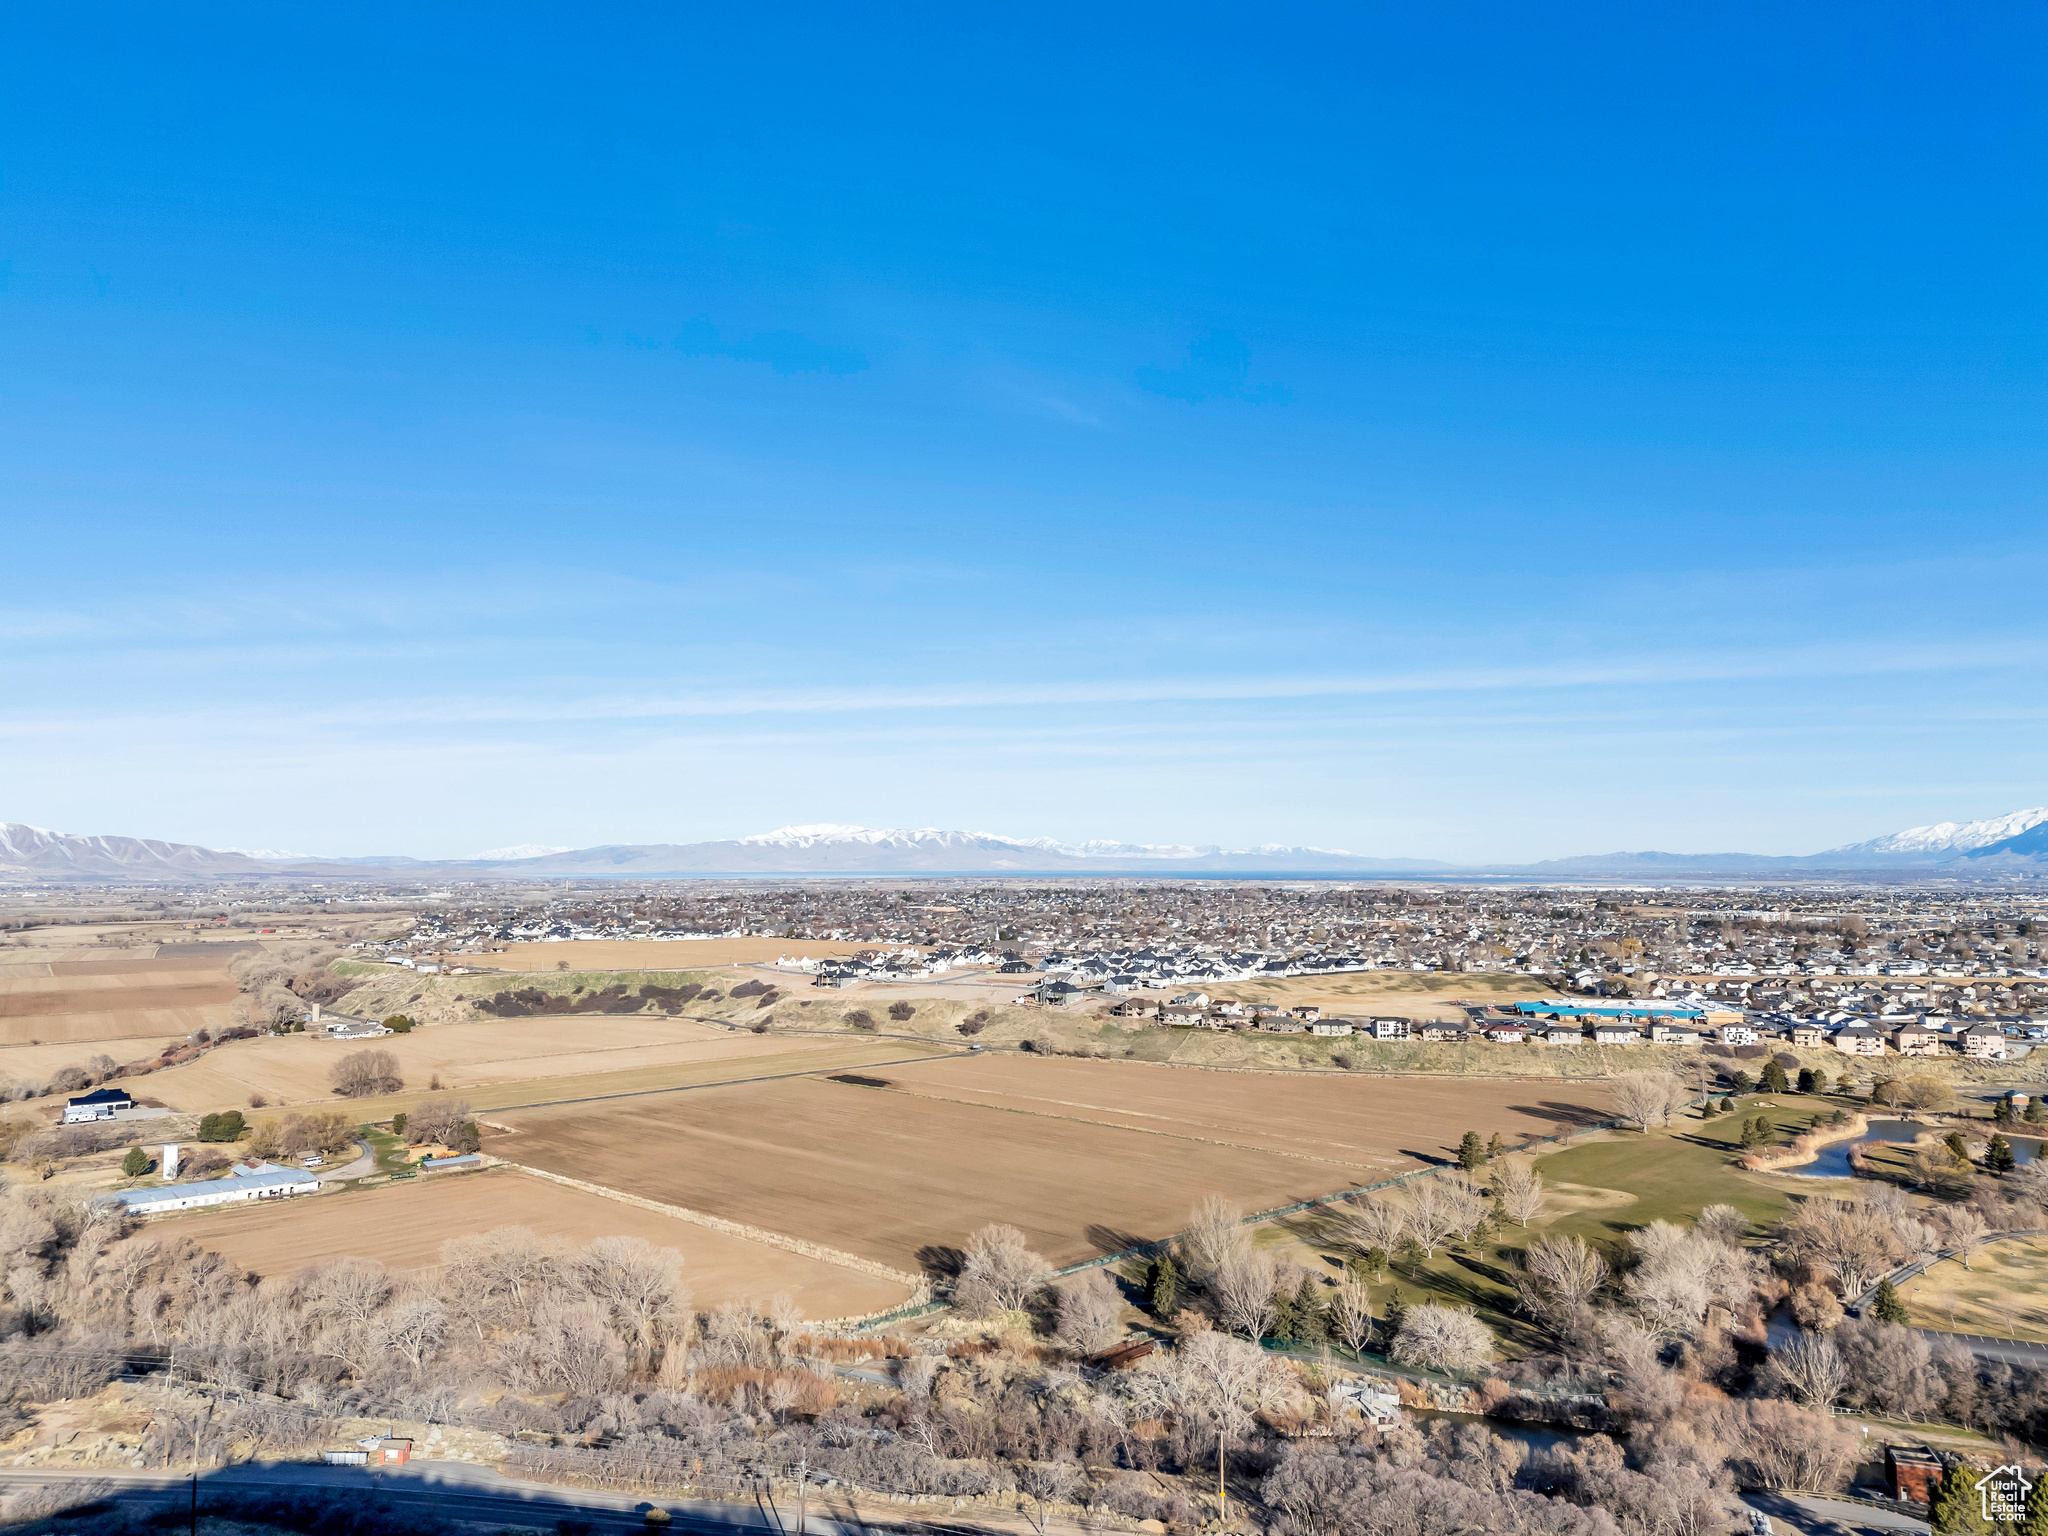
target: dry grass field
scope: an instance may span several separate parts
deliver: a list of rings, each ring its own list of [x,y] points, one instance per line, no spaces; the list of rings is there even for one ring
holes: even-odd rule
[[[680,970],[773,962],[784,954],[818,957],[848,957],[874,945],[766,938],[660,941],[616,941],[603,940],[517,944],[476,958],[476,965],[487,970],[528,973],[552,972],[565,964],[576,971]]]
[[[193,1062],[148,1076],[145,1091],[173,1108],[203,1111],[245,1106],[254,1094],[277,1106],[334,1102],[328,1072],[341,1056],[365,1049],[389,1050],[397,1060],[406,1090],[389,1098],[351,1102],[366,1120],[383,1117],[424,1097],[436,1075],[446,1090],[462,1094],[478,1108],[723,1080],[771,1072],[825,1070],[854,1062],[924,1054],[930,1048],[849,1037],[843,1039],[743,1033],[680,1019],[587,1017],[484,1021],[441,1026],[347,1044],[308,1035],[273,1036],[227,1044]]]
[[[0,1045],[107,1042],[177,1035],[226,1026],[236,990],[226,966],[244,947],[218,944],[97,950],[79,946],[51,952],[49,958],[26,960],[0,949]],[[140,1053],[112,1051],[120,1060]]]
[[[157,1037],[123,1037],[111,1040],[73,1043],[8,1046],[0,1047],[0,1082],[37,1082],[45,1080],[62,1067],[87,1064],[92,1057],[103,1053],[120,1062],[156,1057],[167,1046],[183,1042],[185,1035]],[[138,1079],[134,1090],[147,1095],[150,1090]]]
[[[1299,1101],[1303,1080],[1168,1071],[1114,1063],[1029,1063],[1003,1057],[983,1085],[962,1089],[976,1063],[938,1063],[865,1073],[903,1087],[876,1089],[814,1077],[599,1104],[520,1111],[492,1118],[511,1130],[488,1133],[486,1148],[501,1157],[847,1250],[902,1268],[918,1267],[920,1250],[954,1244],[987,1220],[1014,1222],[1050,1259],[1063,1264],[1177,1230],[1196,1199],[1219,1191],[1256,1210],[1343,1188],[1441,1157],[1464,1129],[1549,1132],[1552,1121],[1525,1085],[1333,1080],[1330,1087],[1356,1096],[1334,1133],[1313,1123],[1335,1112],[1334,1100]],[[925,1082],[935,1064],[947,1080]],[[1589,1115],[1594,1102],[1568,1108]]]
[[[1958,1260],[1944,1260],[1899,1288],[1914,1328],[2048,1342],[2048,1239],[2010,1239],[1988,1244],[1973,1253],[1968,1271]]]
[[[686,1278],[698,1307],[788,1292],[811,1318],[832,1318],[885,1310],[907,1298],[899,1284],[505,1169],[480,1173],[430,1176],[346,1194],[261,1205],[250,1209],[196,1213],[148,1223],[138,1240],[190,1240],[258,1274],[286,1274],[312,1262],[348,1256],[376,1259],[396,1269],[415,1269],[437,1265],[442,1243],[450,1237],[512,1224],[579,1243],[607,1235],[637,1236],[684,1253]]]
[[[1320,977],[1302,977],[1238,983],[1218,983],[1200,989],[1213,995],[1251,1002],[1270,1002],[1286,1006],[1315,1005],[1331,1016],[1355,1017],[1385,1014],[1417,1019],[1462,1020],[1466,1015],[1452,1004],[1453,999],[1492,1002],[1530,1000],[1553,995],[1540,978],[1483,973],[1435,973],[1385,970]]]

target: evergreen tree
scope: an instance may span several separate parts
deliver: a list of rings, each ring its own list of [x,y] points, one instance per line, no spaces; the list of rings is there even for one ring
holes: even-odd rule
[[[2013,1107],[2009,1099],[2001,1098],[1994,1103],[1993,1115],[1994,1121],[2002,1125],[2010,1125],[2014,1119]]]
[[[1305,1272],[1293,1300],[1296,1337],[1300,1343],[1313,1345],[1327,1342],[1328,1331],[1325,1311],[1312,1277]]]
[[[1965,1141],[1960,1131],[1952,1131],[1943,1139],[1943,1144],[1957,1162],[1966,1166],[1970,1164]]]
[[[2004,1135],[1994,1133],[1988,1143],[1985,1159],[1985,1167],[1996,1176],[2012,1172],[2018,1163],[2010,1143]]]
[[[1804,1094],[1811,1094],[1817,1091],[1817,1080],[1813,1069],[1801,1067],[1797,1080],[1797,1090]]]
[[[1268,1329],[1267,1336],[1281,1343],[1294,1343],[1298,1336],[1298,1317],[1293,1296],[1283,1288],[1275,1292],[1273,1300],[1273,1319]]]
[[[1718,1107],[1718,1113],[1726,1115],[1734,1112],[1735,1108],[1732,1096],[1724,1095]]]
[[[1489,1162],[1503,1156],[1506,1150],[1504,1140],[1499,1132],[1494,1132],[1487,1143],[1486,1154]]]
[[[1162,1253],[1152,1266],[1148,1281],[1148,1297],[1153,1314],[1162,1319],[1170,1318],[1177,1308],[1179,1281],[1178,1274],[1170,1252]]]
[[[1763,1091],[1775,1094],[1789,1093],[1789,1085],[1785,1070],[1777,1061],[1773,1060],[1765,1064],[1759,1084]]]
[[[2048,1536],[2048,1473],[2037,1478],[2027,1498],[2024,1517],[2014,1529],[2014,1536]]]
[[[1932,1530],[1939,1536],[1989,1536],[1996,1528],[1983,1517],[1980,1498],[1974,1486],[1976,1478],[1967,1466],[1959,1464],[1947,1468],[1935,1490],[1930,1504],[1929,1519]]]
[[[1888,1278],[1879,1281],[1872,1307],[1872,1314],[1881,1321],[1904,1326],[1908,1321],[1908,1313],[1892,1281]]]
[[[1458,1162],[1468,1172],[1476,1172],[1486,1162],[1486,1155],[1482,1142],[1475,1131],[1467,1131],[1462,1137],[1458,1152]]]
[[[400,1112],[393,1116],[391,1124],[393,1134],[402,1139],[405,1134],[408,1122],[408,1117],[406,1113]]]
[[[2030,1097],[2024,1116],[2028,1124],[2040,1124],[2048,1119],[2048,1106],[2039,1094]]]
[[[124,1176],[130,1178],[141,1177],[149,1171],[151,1164],[149,1156],[140,1146],[129,1148],[120,1167]]]
[[[1730,1078],[1732,1093],[1737,1096],[1749,1094],[1754,1085],[1753,1081],[1749,1076],[1746,1071],[1738,1070]]]
[[[1380,1283],[1385,1281],[1390,1258],[1388,1251],[1382,1247],[1371,1247],[1365,1253],[1361,1261],[1364,1268],[1377,1278]]]

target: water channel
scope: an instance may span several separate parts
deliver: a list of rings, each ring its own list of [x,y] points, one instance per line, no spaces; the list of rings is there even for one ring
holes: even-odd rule
[[[1813,1162],[1782,1170],[1791,1175],[1819,1178],[1845,1179],[1852,1176],[1848,1150],[1859,1141],[1910,1143],[1922,1132],[1932,1128],[1915,1122],[1892,1120],[1873,1120],[1863,1137],[1831,1143],[1822,1147]],[[2008,1134],[2017,1164],[2025,1164],[2035,1160],[2041,1144],[2038,1140]],[[1995,1127],[1965,1127],[1965,1136],[1971,1139],[1987,1139]]]

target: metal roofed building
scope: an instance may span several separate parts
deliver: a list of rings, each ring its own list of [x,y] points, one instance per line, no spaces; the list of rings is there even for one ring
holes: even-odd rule
[[[89,1093],[68,1099],[61,1123],[72,1124],[113,1117],[117,1111],[135,1107],[132,1096],[124,1090],[112,1088],[100,1088]]]
[[[246,1172],[239,1171],[223,1178],[124,1191],[112,1195],[131,1215],[147,1215],[255,1200],[281,1198],[318,1192],[319,1180],[310,1173],[265,1162]]]

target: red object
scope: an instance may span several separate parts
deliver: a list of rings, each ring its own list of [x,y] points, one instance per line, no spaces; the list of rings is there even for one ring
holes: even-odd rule
[[[413,1442],[409,1439],[385,1439],[379,1443],[379,1465],[406,1465],[409,1461]]]

